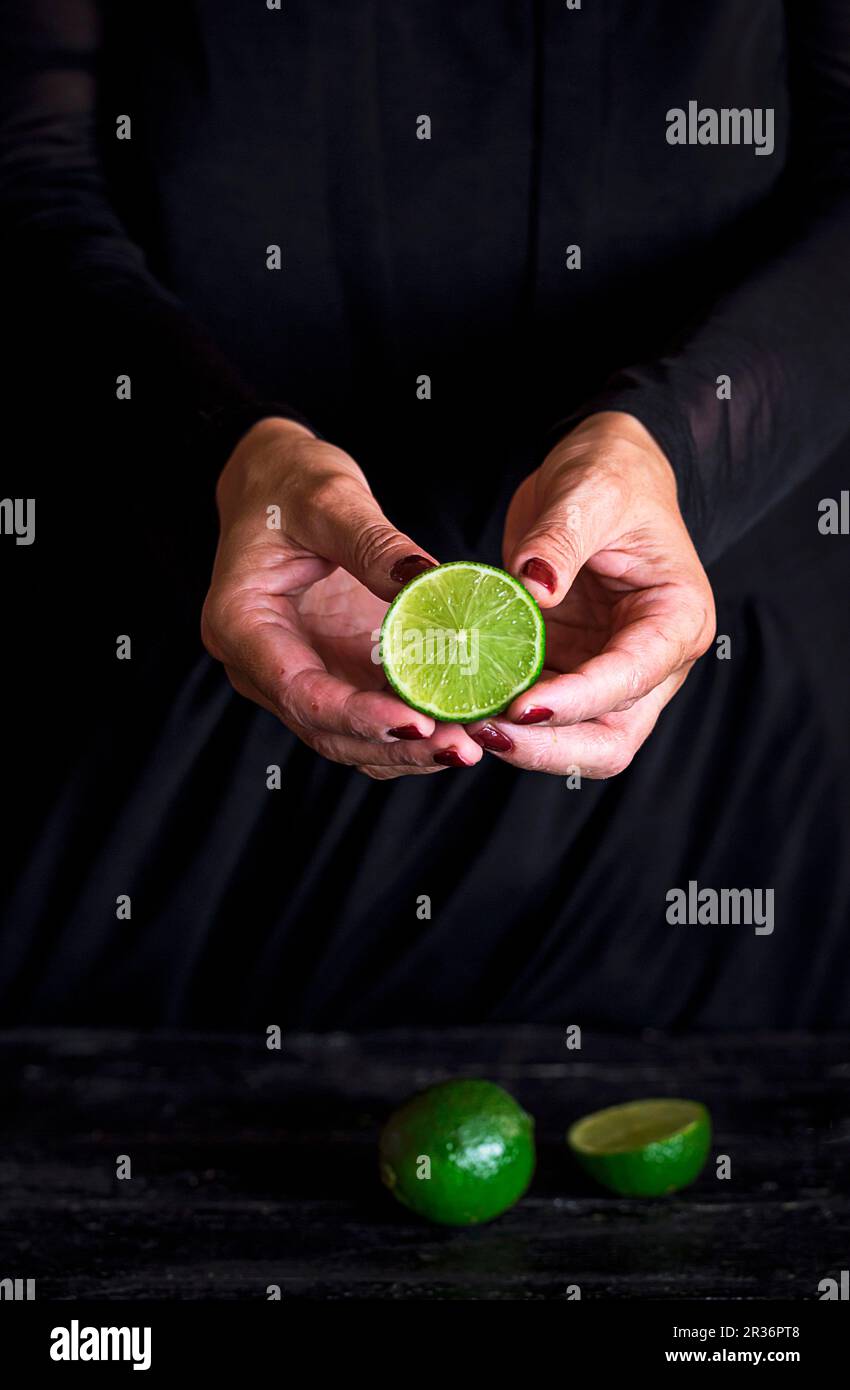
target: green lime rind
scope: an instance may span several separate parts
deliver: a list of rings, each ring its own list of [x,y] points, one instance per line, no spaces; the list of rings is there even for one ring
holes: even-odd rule
[[[410,1099],[390,1116],[381,1132],[379,1143],[379,1170],[382,1182],[403,1205],[427,1220],[443,1225],[466,1226],[491,1221],[514,1205],[526,1191],[535,1168],[534,1121],[507,1091],[492,1082],[476,1079],[459,1079],[440,1083]]]
[[[477,562],[458,561],[428,569],[409,582],[390,604],[382,625],[380,639],[383,669],[389,685],[409,706],[441,722],[469,723],[499,714],[538,679],[545,660],[545,626],[540,608],[528,590],[513,576],[496,567]],[[486,680],[466,677],[466,693],[459,689],[462,684],[459,673],[449,684],[449,695],[428,698],[423,689],[441,668],[415,665],[402,672],[388,655],[388,638],[394,623],[401,622],[404,631],[404,617],[415,617],[449,634],[460,629],[451,601],[453,588],[462,587],[444,583],[453,571],[463,580],[469,575],[495,577],[511,590],[512,627],[522,615],[526,634],[510,632],[502,614],[500,620],[489,625],[478,622],[460,624],[479,631],[479,640],[485,643],[485,665],[492,671],[500,666],[503,672],[496,698],[474,699],[475,687],[480,691]],[[446,687],[445,670],[439,686]],[[480,600],[476,590],[473,596],[480,608]],[[516,680],[511,680],[512,666],[516,672]]]
[[[659,1196],[682,1189],[695,1181],[705,1165],[711,1144],[712,1128],[708,1109],[699,1102],[667,1098],[631,1102],[592,1113],[575,1122],[567,1132],[567,1143],[582,1168],[605,1188],[623,1196]]]

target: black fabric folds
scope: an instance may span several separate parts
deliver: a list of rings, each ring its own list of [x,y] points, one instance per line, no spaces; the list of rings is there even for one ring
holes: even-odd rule
[[[818,501],[847,487],[850,420],[850,14],[843,0],[605,3],[335,3],[234,5],[221,0],[5,0],[0,7],[0,262],[9,329],[4,495],[37,498],[38,540],[27,551],[2,537],[3,629],[10,660],[4,718],[9,866],[0,889],[0,1007],[7,1020],[339,1025],[485,1019],[704,1027],[849,1026],[846,537],[819,534]],[[577,790],[485,760],[474,773],[374,785],[314,757],[266,714],[236,697],[199,645],[198,618],[215,541],[214,478],[242,431],[271,410],[301,420],[356,455],[391,519],[441,558],[499,561],[502,522],[512,491],[568,426],[597,408],[632,411],[658,437],[677,473],[683,512],[714,579],[731,660],[703,659],[623,777]],[[665,893],[690,882],[775,890],[776,929],[670,925]],[[772,145],[668,143],[668,111],[772,111]],[[119,633],[133,635],[132,663],[113,659]],[[266,789],[267,765],[282,766],[282,790]],[[133,898],[131,921],[115,918],[120,894]]]

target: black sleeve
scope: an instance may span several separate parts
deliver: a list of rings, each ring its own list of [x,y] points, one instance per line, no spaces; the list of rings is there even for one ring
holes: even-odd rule
[[[151,272],[142,249],[132,240],[111,202],[97,143],[96,125],[98,60],[103,36],[103,7],[94,0],[0,0],[0,243],[9,299],[16,305],[21,322],[37,333],[40,360],[60,364],[66,389],[72,384],[90,411],[108,413],[116,397],[116,375],[131,377],[133,428],[155,437],[161,430],[187,456],[219,468],[242,433],[257,420],[272,413],[302,420],[298,412],[281,403],[260,401],[172,293]]]
[[[783,234],[739,284],[732,286],[658,359],[631,365],[617,372],[594,398],[559,426],[552,440],[595,410],[622,410],[636,416],[658,440],[677,474],[682,511],[704,559],[714,559],[831,453],[850,430],[850,7],[845,0],[789,0],[787,7],[791,124],[789,156],[774,214]],[[717,378],[731,376],[731,399],[717,399]]]

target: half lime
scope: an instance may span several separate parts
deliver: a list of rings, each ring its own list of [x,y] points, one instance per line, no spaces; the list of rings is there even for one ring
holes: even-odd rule
[[[664,1098],[639,1100],[591,1113],[573,1124],[567,1134],[567,1143],[582,1167],[603,1186],[623,1196],[655,1196],[678,1190],[694,1182],[705,1164],[711,1143],[711,1125],[709,1113],[703,1104],[689,1100]]]
[[[505,571],[482,563],[461,561],[434,567],[415,577],[397,596],[386,613],[380,637],[381,660],[388,682],[408,705],[440,721],[467,723],[499,713],[536,680],[542,668],[545,651],[545,628],[538,604],[520,582]]]

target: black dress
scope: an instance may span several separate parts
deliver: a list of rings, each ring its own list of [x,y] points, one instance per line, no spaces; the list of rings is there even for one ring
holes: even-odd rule
[[[848,1026],[848,535],[822,533],[820,502],[846,489],[850,414],[850,12],[840,0],[605,3],[342,0],[276,7],[211,0],[6,0],[2,5],[2,264],[9,317],[4,495],[37,499],[35,544],[0,536],[7,663],[3,752],[8,854],[0,922],[0,1002],[6,1019],[318,1026],[515,1019],[614,1026]],[[439,557],[499,560],[502,520],[511,493],[569,422],[598,407],[630,410],[656,434],[678,474],[683,511],[715,581],[725,653],[701,661],[626,774],[578,789],[486,759],[473,771],[378,784],[318,759],[269,716],[237,697],[199,644],[198,619],[215,539],[213,480],[236,437],[270,405],[302,417],[359,459],[389,517]],[[774,890],[775,929],[669,923],[666,894],[689,884]],[[705,112],[702,143],[670,143],[675,113]],[[117,636],[132,637],[132,661],[115,660]],[[268,765],[282,766],[282,790],[266,788]]]

